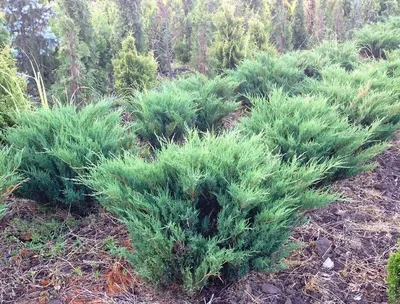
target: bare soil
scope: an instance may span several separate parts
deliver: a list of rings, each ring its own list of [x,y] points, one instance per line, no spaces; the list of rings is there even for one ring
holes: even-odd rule
[[[378,164],[376,169],[337,183],[333,187],[335,191],[342,194],[342,199],[321,209],[308,213],[309,221],[294,232],[291,239],[304,245],[287,259],[288,270],[270,274],[252,273],[235,284],[227,286],[210,286],[197,296],[188,296],[176,286],[171,286],[166,290],[155,289],[136,277],[132,268],[120,255],[118,247],[131,245],[125,228],[111,215],[104,212],[84,218],[73,218],[67,211],[42,208],[33,202],[17,199],[9,199],[10,212],[0,224],[0,303],[100,304],[105,303],[158,303],[162,304],[207,303],[233,304],[256,303],[279,303],[290,304],[313,303],[383,303],[387,301],[385,281],[387,260],[390,252],[394,250],[400,237],[400,193],[399,189],[400,167],[400,136],[387,151],[375,159]]]

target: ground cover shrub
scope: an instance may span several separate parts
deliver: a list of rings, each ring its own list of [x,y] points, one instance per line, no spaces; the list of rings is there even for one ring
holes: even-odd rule
[[[22,156],[20,170],[29,180],[21,186],[19,193],[25,197],[46,203],[59,203],[77,208],[78,211],[85,211],[90,205],[93,199],[88,196],[91,192],[87,187],[76,180],[78,175],[87,172],[88,166],[96,163],[103,156],[107,157],[120,154],[122,150],[130,144],[130,137],[126,134],[127,128],[120,125],[120,119],[121,111],[111,110],[112,100],[105,99],[95,103],[91,103],[78,110],[76,106],[70,105],[61,105],[55,106],[51,109],[42,108],[35,111],[25,112],[18,116],[16,126],[10,129],[5,136],[6,141],[13,145],[14,150],[22,150]]]
[[[348,42],[340,43],[336,41],[325,41],[312,50],[306,50],[288,53],[282,57],[282,61],[289,56],[294,56],[297,60],[297,66],[309,77],[320,79],[321,77],[321,70],[326,67],[331,65],[336,64],[348,71],[352,71],[359,65],[357,48],[354,42]]]
[[[163,138],[168,140],[181,141],[187,132],[188,128],[195,128],[200,131],[212,130],[217,130],[221,128],[222,124],[222,119],[237,108],[238,104],[234,100],[236,95],[235,90],[238,85],[236,82],[228,78],[217,77],[213,79],[209,79],[201,75],[195,75],[187,78],[183,78],[173,82],[169,82],[157,90],[154,90],[137,94],[126,102],[126,108],[136,117],[135,126],[135,131],[140,138],[148,142],[154,147],[158,148]]]
[[[360,29],[356,34],[356,41],[362,55],[369,57],[386,59],[387,57],[386,52],[400,48],[400,17],[392,17],[384,22],[375,23],[367,25]]]
[[[214,279],[229,281],[246,274],[251,270],[268,271],[277,268],[281,259],[294,248],[288,239],[293,228],[302,221],[301,211],[324,205],[334,199],[333,195],[309,189],[330,168],[313,164],[301,166],[294,160],[285,164],[266,149],[261,136],[243,137],[234,131],[217,136],[208,133],[200,136],[197,132],[191,131],[184,145],[173,143],[164,144],[151,161],[127,154],[122,158],[106,160],[89,172],[84,181],[96,191],[99,200],[105,208],[118,215],[128,228],[134,249],[127,257],[140,275],[156,284],[180,283],[190,291],[198,290]]]
[[[387,289],[388,295],[389,301],[387,301],[391,304],[399,303],[400,299],[400,250],[398,250],[398,251],[392,254],[389,259],[387,267],[388,274],[387,278],[388,290]]]
[[[170,85],[160,90],[153,90],[146,92],[138,93],[125,103],[127,110],[133,114],[135,118],[135,132],[141,140],[148,142],[152,146],[157,148],[160,147],[161,138],[169,140],[174,140],[178,141],[182,140],[187,128],[194,128],[196,119],[196,108],[195,97],[190,92],[186,92],[179,89],[174,85]]]
[[[188,91],[195,97],[194,100],[196,104],[196,121],[195,126],[199,131],[216,130],[221,127],[222,119],[238,107],[238,102],[236,104],[237,90],[239,83],[227,77],[220,77],[218,76],[210,79],[205,76],[200,74],[195,75],[187,78],[182,78],[176,82],[177,87],[184,91]]]
[[[328,103],[337,106],[339,110],[351,123],[365,127],[371,126],[380,121],[376,126],[373,139],[378,140],[385,140],[392,137],[399,128],[400,118],[400,103],[398,102],[400,97],[400,77],[391,77],[388,72],[390,66],[386,64],[381,66],[381,62],[375,62],[362,65],[357,69],[351,72],[337,66],[331,66],[322,70],[322,76],[321,80],[315,79],[307,79],[303,87],[303,93],[314,95],[320,94],[328,99]]]
[[[6,48],[0,48],[0,129],[3,129],[14,124],[15,120],[15,112],[21,110],[28,108],[28,105],[26,93],[26,83],[24,78],[17,73],[14,59],[9,48],[5,47]]]
[[[354,69],[358,66],[359,62],[357,48],[356,44],[353,41],[339,42],[335,40],[328,40],[323,42],[315,48],[315,53],[322,57],[323,62],[322,66],[327,66],[333,64],[337,64],[346,70],[350,71]]]
[[[0,220],[2,219],[8,207],[4,203],[4,199],[14,191],[21,182],[22,180],[21,176],[17,173],[17,169],[20,163],[21,157],[21,153],[16,153],[8,148],[3,146],[0,150]]]
[[[297,59],[293,56],[277,57],[271,55],[266,53],[255,54],[255,58],[246,59],[234,70],[230,70],[226,71],[227,75],[236,81],[240,83],[238,91],[241,95],[263,96],[267,96],[276,88],[281,88],[286,92],[293,94],[298,92],[303,80],[306,76],[302,70],[297,67]]]
[[[355,174],[372,167],[369,161],[387,147],[383,144],[375,144],[371,142],[376,126],[366,128],[350,124],[347,119],[340,114],[337,106],[330,105],[325,98],[320,96],[316,97],[304,96],[289,97],[280,90],[272,92],[268,101],[261,98],[251,100],[253,106],[250,116],[243,118],[237,127],[245,134],[262,134],[266,144],[273,152],[279,154],[284,162],[290,162],[296,159],[305,165],[312,161],[323,164],[329,163],[332,167],[326,174],[325,179],[329,181]]]

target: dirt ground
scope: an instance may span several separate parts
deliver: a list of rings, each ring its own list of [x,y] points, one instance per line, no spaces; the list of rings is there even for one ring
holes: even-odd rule
[[[377,158],[378,167],[374,170],[334,184],[334,190],[342,194],[342,199],[324,208],[310,212],[308,223],[296,229],[292,236],[293,240],[300,242],[304,245],[287,259],[288,269],[279,273],[267,274],[252,273],[235,284],[227,286],[211,286],[195,297],[187,295],[173,285],[167,290],[156,290],[135,276],[132,268],[122,257],[120,246],[131,246],[125,228],[112,216],[104,212],[84,218],[74,218],[66,211],[44,208],[28,201],[10,199],[10,212],[0,224],[0,303],[98,304],[107,303],[152,303],[169,304],[202,303],[207,304],[276,303],[291,304],[314,303],[383,303],[387,302],[385,282],[387,257],[396,248],[397,240],[400,236],[400,194],[399,188],[400,168],[400,137],[392,143],[391,148]]]

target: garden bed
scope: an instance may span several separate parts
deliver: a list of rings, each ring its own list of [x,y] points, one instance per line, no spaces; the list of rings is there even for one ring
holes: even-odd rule
[[[309,213],[309,222],[296,229],[291,238],[304,244],[287,259],[288,269],[274,274],[250,274],[235,284],[223,287],[217,284],[206,289],[198,296],[190,296],[184,293],[176,286],[169,286],[168,290],[156,290],[134,275],[133,269],[120,255],[122,246],[130,246],[129,238],[124,227],[111,215],[103,211],[85,218],[73,218],[67,211],[45,208],[30,201],[11,199],[9,213],[0,224],[0,303],[74,303],[226,303],[283,303],[287,304],[314,303],[383,303],[387,302],[385,282],[387,258],[400,237],[400,194],[399,187],[400,167],[400,138],[392,142],[392,147],[375,159],[379,165],[375,170],[335,183],[334,188],[344,198],[324,208]]]

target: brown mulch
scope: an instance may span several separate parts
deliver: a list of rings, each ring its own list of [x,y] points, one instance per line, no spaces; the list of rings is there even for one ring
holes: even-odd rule
[[[391,148],[377,158],[378,167],[374,170],[334,184],[334,190],[342,194],[343,199],[321,209],[310,212],[308,223],[296,229],[292,236],[293,240],[303,243],[303,247],[295,252],[287,260],[288,270],[271,274],[252,273],[235,284],[228,286],[211,286],[196,297],[187,296],[174,285],[167,290],[157,290],[136,277],[130,264],[107,249],[106,240],[111,237],[117,246],[129,246],[129,238],[125,229],[114,217],[105,212],[78,219],[61,232],[58,241],[49,239],[40,249],[29,247],[33,237],[29,232],[18,230],[16,219],[21,219],[27,223],[56,221],[62,223],[72,218],[68,211],[45,212],[33,202],[21,200],[9,200],[10,212],[4,221],[0,223],[0,303],[100,304],[105,303],[158,303],[162,304],[211,303],[229,304],[238,303],[281,303],[290,304],[313,303],[383,303],[387,302],[385,281],[387,259],[400,237],[400,191],[398,191],[400,174],[400,136]],[[322,266],[329,257],[333,263],[333,269]],[[48,253],[61,244],[62,250],[53,255]]]

